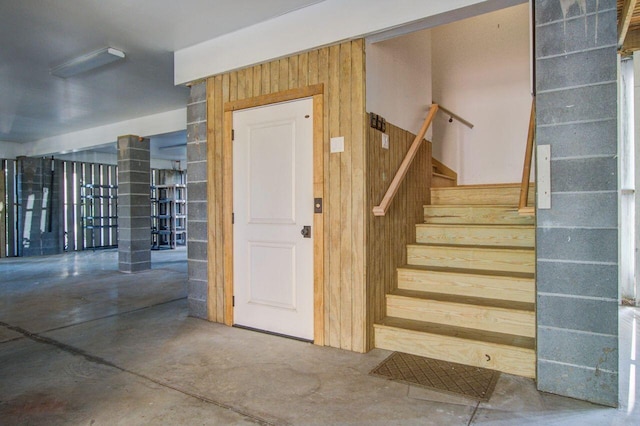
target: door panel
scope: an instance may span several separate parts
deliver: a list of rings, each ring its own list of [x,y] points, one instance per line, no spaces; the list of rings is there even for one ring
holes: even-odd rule
[[[234,233],[234,323],[245,326],[311,340],[313,339],[313,240],[300,235],[302,228],[313,224],[313,104],[310,99],[233,112],[235,138],[233,143]]]

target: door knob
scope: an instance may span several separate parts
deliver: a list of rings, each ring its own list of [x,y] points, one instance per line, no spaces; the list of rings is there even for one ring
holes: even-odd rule
[[[311,226],[303,226],[302,230],[301,231],[301,235],[305,238],[311,238]]]

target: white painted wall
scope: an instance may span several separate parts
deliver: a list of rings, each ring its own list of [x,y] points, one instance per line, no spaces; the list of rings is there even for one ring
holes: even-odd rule
[[[515,4],[521,3],[525,0],[449,0],[445,1],[407,0],[394,1],[384,0],[326,0],[321,2],[235,32],[176,51],[174,55],[174,80],[176,84],[183,84],[213,75],[259,63],[341,41],[371,35],[418,22],[423,29]]]
[[[459,184],[505,183],[520,182],[521,178],[531,105],[530,73],[529,10],[528,3],[431,29],[432,44],[433,100],[473,123],[476,127],[469,129],[458,122],[448,123],[446,115],[440,114],[434,122],[433,137],[433,156],[458,172]]]
[[[0,141],[0,159],[14,159],[20,154],[21,148],[21,144],[14,142],[4,141]]]
[[[22,144],[20,155],[31,156],[37,156],[78,151],[115,142],[118,136],[131,134],[145,136],[164,134],[186,129],[186,107],[172,111],[141,117],[75,132]]]
[[[373,112],[382,116],[389,122],[397,126],[414,133],[418,132],[423,122],[432,97],[431,78],[431,35],[429,29],[405,36],[366,45],[366,108],[368,112]]]

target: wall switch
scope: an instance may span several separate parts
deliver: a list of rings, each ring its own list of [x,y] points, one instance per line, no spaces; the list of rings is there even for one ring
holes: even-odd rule
[[[330,151],[331,153],[335,153],[344,152],[344,138],[345,137],[342,136],[338,137],[334,137],[330,139]]]
[[[384,133],[382,135],[382,148],[388,150],[389,148],[389,135]]]

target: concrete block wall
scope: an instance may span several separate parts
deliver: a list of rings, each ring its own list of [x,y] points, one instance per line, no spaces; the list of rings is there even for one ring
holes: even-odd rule
[[[207,245],[208,237],[207,214],[207,117],[206,82],[201,82],[192,86],[187,107],[187,189],[188,197],[187,214],[188,286],[188,303],[190,316],[207,319],[208,278],[207,273]]]
[[[150,184],[150,140],[146,138],[142,139],[136,136],[129,135],[118,137],[118,244],[119,271],[129,273],[151,269],[150,234],[150,216],[151,212],[149,188]]]
[[[62,225],[63,216],[62,195],[60,191],[62,187],[63,170],[61,161],[55,159],[54,172],[52,176],[52,160],[48,158],[42,158],[18,157],[17,195],[19,204],[19,233],[18,256],[33,256],[57,254],[64,252],[64,229]]]
[[[616,0],[589,0],[583,1],[535,0],[535,40],[537,108],[537,145],[551,145],[551,210],[537,210],[537,298],[538,386],[540,390],[612,406],[618,405],[618,280],[617,273],[618,251],[617,210],[617,113]]]

